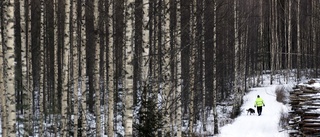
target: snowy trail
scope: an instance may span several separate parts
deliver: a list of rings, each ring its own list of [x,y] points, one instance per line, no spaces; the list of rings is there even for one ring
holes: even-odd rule
[[[241,108],[242,111],[240,117],[236,118],[234,122],[221,128],[218,137],[288,137],[288,134],[284,132],[278,132],[278,124],[280,116],[281,109],[286,109],[283,104],[276,101],[275,90],[278,85],[273,85],[273,86],[254,88],[248,94],[244,96],[244,103]],[[263,99],[266,106],[263,108],[261,117],[257,115],[257,111],[254,107],[254,102],[258,94]],[[253,108],[255,109],[256,113],[253,115],[247,115],[245,110],[249,108]]]

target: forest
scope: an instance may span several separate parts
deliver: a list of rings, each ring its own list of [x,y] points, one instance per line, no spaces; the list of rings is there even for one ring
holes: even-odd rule
[[[272,81],[278,79],[277,74],[285,75],[287,80],[294,78],[298,81],[303,77],[319,77],[319,68],[320,20],[320,1],[316,0],[0,0],[0,75],[1,133],[3,137],[28,136],[42,136],[83,137],[90,136],[127,137],[138,136],[150,137],[157,136],[201,136],[195,129],[199,122],[205,127],[209,116],[214,115],[214,129],[202,129],[218,135],[220,125],[218,117],[217,106],[222,105],[232,106],[231,118],[235,118],[239,114],[242,98],[249,88],[261,86],[263,74],[269,74]]]

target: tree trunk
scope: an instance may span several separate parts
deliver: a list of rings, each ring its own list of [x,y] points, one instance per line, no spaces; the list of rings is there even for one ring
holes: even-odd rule
[[[1,31],[3,30],[0,28],[0,33],[1,37],[0,38],[0,94],[2,95],[1,98],[1,129],[2,133],[1,131],[3,137],[7,136],[6,127],[7,126],[6,123],[7,119],[6,121],[6,93],[4,85],[4,79],[6,76],[4,74],[5,67],[4,64],[4,56],[3,52],[4,50],[3,46],[4,47],[2,39],[5,36],[1,35],[3,34]],[[0,26],[1,28],[3,26],[2,21]]]
[[[59,48],[58,41],[59,41],[58,34],[59,34],[58,29],[58,15],[57,17],[58,9],[58,2],[56,1],[53,2],[54,20],[54,51],[53,55],[54,61],[53,66],[54,64],[54,78],[53,91],[54,89],[53,97],[54,95],[53,100],[52,105],[53,103],[53,108],[52,108],[54,113],[58,113],[59,112],[58,105],[59,104],[58,101],[58,76],[59,78],[58,69],[59,65],[57,64],[59,63],[58,58],[59,54],[58,49]],[[55,136],[57,136],[58,130],[58,120],[57,116],[53,116],[53,129],[55,132]]]
[[[101,100],[100,93],[100,80],[99,73],[100,67],[99,69],[100,63],[100,39],[99,34],[100,33],[96,33],[95,40],[95,62],[94,60],[95,65],[94,70],[94,81],[95,97],[95,106],[96,112],[95,110],[96,122],[96,134],[97,136],[101,136],[101,117],[100,100]],[[99,30],[99,9],[98,11],[99,0],[95,0],[94,3],[94,28],[96,32],[100,31]]]
[[[236,115],[238,107],[239,107],[241,100],[242,91],[241,90],[241,78],[240,61],[240,53],[241,55],[239,40],[239,18],[238,0],[234,0],[233,6],[234,20],[234,80],[233,91],[235,95],[235,100],[233,108],[233,115]]]
[[[26,41],[27,45],[27,65],[28,71],[27,69],[28,75],[28,94],[29,98],[27,103],[30,105],[30,109],[26,111],[26,112],[28,116],[29,120],[28,123],[28,127],[26,128],[30,129],[26,132],[29,132],[29,135],[32,135],[33,123],[32,125],[33,121],[29,119],[33,118],[33,113],[31,108],[34,107],[34,103],[32,97],[33,99],[32,94],[34,90],[33,83],[33,74],[32,57],[32,48],[31,25],[31,0],[28,0],[26,4],[28,4],[26,11],[27,25],[26,23],[27,29],[27,37]]]
[[[68,68],[70,47],[70,33],[69,29],[70,19],[69,21],[70,15],[70,1],[65,1],[65,23],[64,34],[63,61],[63,84],[62,97],[61,116],[62,116],[61,119],[62,123],[61,128],[62,129],[61,134],[62,137],[66,137],[68,132],[67,124],[68,122],[68,105],[67,101],[68,97],[68,80],[69,72]]]
[[[142,87],[144,87],[148,85],[149,68],[148,61],[150,47],[149,44],[150,33],[149,32],[150,27],[149,20],[150,22],[149,15],[149,0],[143,0],[143,27],[142,38],[143,42],[142,49],[143,47],[142,54],[142,62],[140,65],[142,74]]]
[[[134,23],[133,25],[134,17],[133,13],[134,9],[134,0],[129,0],[125,3],[126,11],[126,20],[125,25],[126,23],[126,28],[125,35],[126,33],[125,40],[125,79],[124,84],[125,90],[125,102],[124,123],[124,127],[125,137],[129,137],[133,136],[133,127],[132,129],[133,123],[133,63],[133,38],[132,40],[133,34],[133,29]]]
[[[315,17],[310,18],[312,19],[311,24],[312,22],[312,44],[313,50],[312,48],[313,54],[313,58],[312,62],[315,73],[315,77],[318,77],[318,74],[317,57],[318,59],[317,54],[318,56],[317,49],[317,35],[316,33],[317,19],[315,19]],[[317,2],[316,1],[312,1],[311,8],[312,6],[312,13],[313,15],[317,15],[317,9],[318,11],[316,4],[317,6]]]
[[[288,3],[288,27],[287,25],[288,29],[288,33],[287,31],[288,35],[287,41],[288,45],[287,44],[288,48],[288,53],[287,57],[288,55],[287,66],[288,64],[287,68],[288,66],[287,71],[288,71],[287,74],[287,82],[289,81],[290,77],[290,75],[292,67],[292,54],[291,56],[292,52],[292,22],[291,24],[292,16],[291,8],[292,6],[292,1],[289,0]]]
[[[272,32],[269,32],[271,36],[271,40],[269,37],[270,45],[270,55],[271,59],[269,60],[271,60],[270,65],[271,72],[270,77],[270,84],[273,84],[274,77],[275,65],[276,61],[275,63],[275,30],[276,32],[275,28],[275,24],[276,26],[274,19],[275,14],[274,10],[275,6],[274,4],[274,0],[270,0],[270,18],[269,16],[270,20],[269,19],[270,23],[270,27],[271,29],[270,31]]]
[[[263,12],[264,6],[263,4],[264,0],[260,0],[260,8],[259,13],[260,17],[259,28],[259,43],[260,41],[258,51],[259,54],[264,54],[263,48],[264,46],[264,32],[263,34],[264,26],[264,19]],[[257,70],[258,76],[256,84],[256,86],[260,86],[260,84],[263,84],[262,76],[263,66],[263,55],[262,55],[258,56],[258,57],[260,61],[258,62],[258,66]]]
[[[181,70],[182,76],[181,74],[183,84],[182,87],[183,90],[182,91],[181,95],[182,101],[182,105],[183,117],[188,117],[189,109],[188,102],[189,104],[189,91],[190,93],[189,84],[189,77],[190,79],[189,72],[190,71],[189,62],[190,51],[189,49],[191,44],[190,43],[190,29],[191,25],[190,22],[191,10],[190,6],[192,1],[190,0],[181,0],[181,46],[181,59],[182,57],[181,63],[182,67]]]
[[[28,80],[28,68],[27,64],[28,58],[28,50],[27,45],[28,47],[27,38],[28,28],[27,23],[28,25],[27,21],[28,15],[26,11],[28,8],[28,0],[21,0],[20,3],[20,13],[21,33],[21,52],[22,68],[22,78],[23,96],[25,96],[23,99],[23,105],[28,106],[22,109],[24,109],[24,114],[23,112],[24,118],[24,123],[23,121],[25,131],[23,136],[29,136],[30,129],[29,126],[29,122],[30,120],[29,115],[31,106],[30,106],[29,102],[30,96],[29,97]],[[3,79],[1,78],[0,78],[1,81]],[[0,49],[0,51],[2,51],[2,49]],[[1,39],[0,42],[1,44]],[[2,65],[1,61],[0,62]],[[1,87],[0,89],[1,91]]]
[[[297,82],[300,82],[301,64],[302,63],[301,60],[301,51],[300,36],[300,0],[297,0],[297,11],[296,15],[297,21]]]
[[[74,133],[74,137],[78,137],[78,127],[79,109],[79,73],[78,75],[79,69],[79,64],[78,43],[79,45],[78,41],[81,39],[79,34],[80,34],[79,28],[78,25],[79,25],[78,22],[77,5],[78,5],[76,0],[72,0],[72,22],[73,26],[72,39],[72,45],[71,45],[73,49],[72,48],[73,56],[72,62],[73,64],[73,76],[72,81],[73,79],[74,100],[74,129],[73,127]]]
[[[113,37],[113,26],[114,28],[113,20],[112,15],[113,17],[113,0],[110,0],[109,2],[109,6],[107,10],[108,10],[108,26],[108,40],[109,38],[108,45],[109,50],[108,55],[108,136],[113,137],[114,137],[114,124],[113,120],[114,116],[114,76],[114,56],[113,54],[115,50],[114,51],[113,42],[114,42]]]
[[[217,28],[217,3],[215,0],[213,3],[213,11],[214,21],[213,26],[214,24],[213,33],[213,66],[214,64],[213,69],[213,107],[214,125],[214,134],[218,134],[218,118],[216,102],[217,102],[217,71],[216,73],[217,67],[217,34],[216,30]]]
[[[14,59],[15,57],[14,50],[15,52],[14,33],[14,21],[15,23],[14,12],[15,8],[14,7],[14,2],[15,1],[12,0],[8,1],[7,6],[5,10],[7,15],[5,20],[6,21],[5,25],[6,41],[7,50],[5,53],[5,60],[7,63],[7,69],[5,73],[7,75],[6,80],[5,90],[7,93],[8,103],[7,101],[8,123],[7,127],[8,133],[8,137],[15,137],[16,135],[16,122],[17,124],[16,117],[16,111],[15,84],[15,80],[14,82],[15,72],[14,74],[15,63]]]
[[[40,64],[39,79],[39,92],[38,90],[39,96],[39,115],[38,119],[39,125],[39,136],[42,136],[42,133],[44,133],[43,124],[44,112],[44,108],[43,104],[44,104],[43,100],[44,92],[43,84],[44,74],[44,45],[45,47],[44,38],[44,4],[44,0],[40,0],[40,46],[40,51],[39,60]]]
[[[189,30],[190,34],[189,33],[190,43],[190,48],[184,50],[189,50],[189,64],[188,64],[190,68],[189,69],[189,84],[188,82],[189,88],[189,100],[188,104],[189,113],[189,117],[188,132],[189,136],[193,136],[194,134],[194,123],[195,119],[194,104],[195,92],[196,92],[194,88],[195,84],[195,68],[194,70],[195,64],[196,51],[195,42],[195,35],[194,31],[195,23],[195,18],[194,13],[195,9],[195,1],[190,1],[190,18],[189,22],[190,26]]]
[[[164,114],[164,123],[165,121],[164,130],[164,135],[170,135],[170,127],[172,123],[171,124],[170,117],[170,112],[171,99],[169,94],[171,93],[172,87],[171,74],[170,61],[171,63],[170,56],[170,47],[171,49],[170,40],[170,14],[169,9],[170,3],[169,5],[169,0],[164,0],[164,5],[162,11],[164,18],[164,20],[163,24],[164,28],[162,28],[163,34],[162,40],[164,45],[163,51],[162,51],[164,58],[162,66],[163,76],[164,92],[163,90],[164,96],[164,108],[163,108],[165,113]]]
[[[87,122],[86,116],[87,108],[86,101],[87,101],[86,97],[87,91],[86,84],[87,79],[86,68],[87,70],[86,61],[86,36],[85,15],[86,10],[85,6],[86,0],[82,0],[81,3],[81,42],[81,81],[81,98],[80,96],[81,102],[81,108],[82,106],[81,115],[81,121],[82,123],[81,128],[82,126],[81,135],[82,137],[86,137],[87,135],[86,133],[87,129],[87,125],[86,120]]]
[[[182,135],[182,104],[181,99],[182,87],[181,66],[181,34],[180,36],[181,30],[181,14],[180,10],[181,2],[184,2],[180,0],[177,0],[177,10],[176,8],[177,22],[176,26],[175,35],[174,33],[176,43],[175,44],[175,48],[177,49],[176,62],[176,75],[177,79],[176,90],[176,94],[175,98],[177,98],[176,105],[177,106],[176,113],[177,115],[176,120],[177,132],[176,136],[179,137],[183,136]]]
[[[108,122],[107,124],[108,114],[107,104],[108,96],[107,97],[108,89],[107,80],[108,72],[107,74],[108,66],[108,48],[109,32],[108,27],[109,29],[109,25],[108,21],[110,17],[108,17],[109,13],[108,9],[109,3],[109,1],[103,1],[101,0],[99,6],[100,13],[104,15],[101,19],[100,26],[101,24],[102,29],[100,29],[100,41],[101,53],[100,57],[102,58],[102,61],[100,61],[101,71],[100,73],[101,77],[102,78],[100,78],[103,84],[101,85],[102,89],[102,93],[101,102],[102,100],[101,106],[103,109],[103,131],[101,131],[103,135],[107,135],[108,131]]]

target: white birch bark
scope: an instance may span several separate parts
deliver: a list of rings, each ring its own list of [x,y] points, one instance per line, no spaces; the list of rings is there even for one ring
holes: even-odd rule
[[[15,137],[16,135],[16,112],[15,85],[15,81],[14,79],[15,75],[14,71],[15,65],[14,57],[15,59],[14,49],[15,51],[14,32],[14,26],[15,22],[14,11],[14,1],[10,0],[7,4],[8,4],[5,11],[6,11],[5,21],[5,30],[7,51],[5,53],[5,59],[7,63],[7,71],[5,72],[7,77],[5,88],[5,89],[7,93],[8,102],[7,100],[8,106],[7,105],[8,113],[8,123],[7,127],[8,133],[8,137]]]
[[[87,110],[86,101],[86,96],[87,92],[86,85],[86,34],[85,17],[85,6],[86,0],[82,0],[81,3],[81,18],[82,16],[81,23],[81,97],[82,115],[81,114],[82,126],[81,124],[82,130],[82,137],[86,137],[87,136],[86,132],[87,128],[86,115]]]
[[[4,93],[2,97],[3,106],[2,111],[3,114],[1,119],[3,119],[2,123],[2,134],[3,136],[7,136],[9,135],[8,122],[8,94],[7,89],[8,77],[7,70],[8,70],[6,53],[7,51],[7,41],[5,41],[1,44],[4,44],[2,48],[3,48],[3,53],[2,51],[3,57],[3,77],[4,87],[3,91]],[[1,26],[4,26],[3,32],[4,31],[2,36],[4,40],[8,39],[7,29],[8,11],[8,0],[4,0],[2,4],[3,8],[3,12],[2,10],[3,16],[3,23],[5,23]]]
[[[28,0],[27,4],[29,5],[25,7],[29,8],[26,10],[27,28],[27,37],[26,41],[27,45],[27,60],[28,84],[28,88],[27,86],[28,92],[28,101],[30,108],[31,108],[35,105],[34,104],[32,97],[32,94],[34,89],[33,84],[33,79],[32,62],[32,53],[31,36],[31,0]],[[33,118],[33,116],[32,109],[29,109],[26,112],[28,116],[29,119],[27,127],[29,134],[31,134],[33,127],[33,121],[31,120],[29,120]]]
[[[134,13],[133,15],[134,7],[134,0],[127,0],[126,3],[126,20],[125,45],[125,86],[125,102],[124,123],[124,127],[125,137],[132,137],[133,135],[133,127],[132,129],[133,123],[133,29],[134,23],[133,25],[134,19]]]
[[[150,27],[150,22],[149,13],[150,15],[149,6],[149,0],[143,0],[142,5],[143,5],[142,10],[143,10],[142,21],[143,25],[142,26],[142,55],[141,62],[139,65],[141,72],[141,90],[146,90],[143,88],[148,88],[149,84],[149,67],[148,60],[150,49],[150,35],[149,31]],[[144,93],[143,91],[143,97],[140,97],[145,101],[149,100],[148,99],[148,93]],[[145,110],[142,111],[146,111],[145,108],[141,108]]]
[[[102,69],[101,75],[102,73],[101,79],[103,84],[101,85],[102,89],[103,93],[102,91],[103,96],[101,100],[103,101],[103,105],[102,103],[101,105],[103,109],[103,131],[100,131],[104,134],[102,135],[107,135],[108,131],[108,108],[107,100],[108,98],[108,91],[107,78],[108,74],[107,71],[108,67],[107,63],[108,55],[108,43],[107,43],[109,39],[108,21],[109,17],[108,18],[109,13],[108,11],[109,1],[102,1],[100,2],[104,4],[103,5],[100,13],[105,15],[102,19],[103,28],[102,29],[105,34],[105,35],[100,36],[104,39],[102,44],[104,45],[103,53],[103,57]]]
[[[177,0],[177,8],[176,12],[177,18],[177,24],[174,36],[175,36],[176,45],[175,46],[177,50],[176,62],[177,70],[176,74],[177,78],[176,97],[174,98],[177,98],[176,105],[177,107],[176,112],[177,116],[176,120],[177,132],[176,136],[179,137],[183,136],[182,135],[182,106],[181,99],[182,87],[181,66],[181,34],[181,13],[180,6],[183,1],[179,0]]]
[[[2,95],[1,98],[1,128],[2,134],[0,134],[4,137],[7,136],[6,131],[6,124],[5,126],[6,120],[6,108],[5,103],[6,105],[6,100],[5,96],[6,94],[4,84],[4,77],[5,79],[4,72],[4,55],[2,51],[3,51],[3,46],[4,46],[2,42],[2,38],[3,36],[1,35],[2,33],[0,28],[0,52],[1,50],[0,55],[0,94]]]
[[[54,71],[54,94],[53,107],[53,111],[57,113],[59,111],[58,108],[58,74],[58,55],[59,57],[58,50],[58,33],[59,35],[58,28],[58,15],[57,17],[58,9],[58,4],[57,0],[55,0],[53,1],[54,17]],[[55,136],[57,136],[58,119],[57,116],[53,116],[53,127],[55,132]]]
[[[73,45],[71,45],[73,49],[73,63],[73,76],[74,92],[74,129],[73,127],[74,133],[74,137],[78,137],[78,130],[79,106],[79,73],[78,75],[79,69],[79,63],[78,56],[79,58],[78,49],[78,41],[79,37],[78,32],[78,25],[77,21],[78,17],[77,12],[77,2],[76,0],[72,0],[72,23],[73,31],[72,33],[73,37],[72,42],[73,40]]]
[[[24,7],[28,6],[26,2],[28,2],[25,0],[21,0],[20,3],[20,18],[21,32],[20,30],[21,36],[21,52],[22,70],[22,75],[23,97],[24,95],[23,101],[23,105],[26,106],[24,109],[25,112],[23,113],[24,121],[23,123],[25,132],[22,134],[25,136],[29,136],[29,127],[28,122],[31,120],[28,118],[29,114],[27,112],[28,110],[29,112],[31,107],[28,101],[28,98],[29,100],[30,96],[28,96],[28,84],[27,57],[27,45],[26,41],[27,37],[26,36],[27,32],[26,32],[28,28],[27,29],[26,22],[26,11],[25,13],[26,8]],[[0,51],[2,51],[1,48]],[[1,44],[1,39],[0,42]]]
[[[97,136],[101,136],[101,117],[100,100],[100,80],[99,76],[100,56],[100,41],[99,34],[100,33],[96,33],[95,40],[95,56],[94,79],[94,86],[96,98],[95,100],[95,104],[96,128],[96,134]],[[98,8],[99,0],[95,0],[94,3],[94,28],[96,32],[98,32],[99,28],[99,12]]]
[[[164,34],[162,39],[164,46],[164,52],[163,50],[164,59],[162,67],[162,71],[164,71],[163,79],[164,81],[164,92],[163,90],[164,96],[164,112],[165,110],[164,117],[164,124],[165,122],[164,129],[164,135],[170,135],[167,133],[170,133],[170,127],[172,123],[170,120],[170,105],[172,104],[171,99],[169,94],[171,93],[172,87],[171,75],[170,60],[171,55],[170,48],[170,14],[169,9],[170,7],[169,0],[164,0],[164,6],[163,12],[164,16],[164,20],[163,25],[164,23],[163,34]]]
[[[213,50],[213,107],[214,125],[214,134],[218,134],[219,129],[218,128],[218,121],[217,104],[217,75],[216,71],[217,67],[217,56],[216,58],[217,50],[217,33],[216,28],[217,30],[217,2],[215,1],[212,3],[214,4],[213,7],[214,21],[213,26],[214,24],[213,31]]]
[[[109,50],[108,55],[108,137],[114,137],[114,125],[113,121],[114,115],[114,83],[114,67],[113,54],[114,50],[113,45],[113,18],[112,20],[113,14],[113,0],[110,0],[109,2],[109,6],[107,10],[109,10],[108,17],[108,25],[109,37],[108,35],[109,41],[108,46]]]
[[[40,69],[39,74],[40,72],[39,85],[39,92],[38,90],[39,96],[39,115],[38,120],[39,132],[39,136],[42,136],[43,132],[44,134],[43,123],[43,113],[44,115],[43,109],[44,105],[43,107],[43,87],[44,69],[44,0],[40,0],[40,52],[39,58],[40,64]]]
[[[142,72],[142,81],[143,85],[141,86],[144,87],[145,85],[144,83],[147,82],[148,75],[149,69],[148,63],[149,49],[150,51],[149,38],[150,37],[149,30],[150,29],[149,26],[150,26],[149,23],[149,0],[143,0],[143,32],[142,36],[143,42],[142,49],[143,47],[142,58],[141,68]]]
[[[63,71],[62,79],[63,87],[62,94],[61,119],[61,136],[63,137],[67,137],[68,127],[67,129],[68,111],[68,100],[67,102],[68,96],[68,78],[69,74],[68,65],[69,61],[70,43],[70,33],[69,28],[70,20],[70,9],[71,5],[69,0],[65,1],[65,19],[64,36],[63,55],[63,64],[62,73]]]

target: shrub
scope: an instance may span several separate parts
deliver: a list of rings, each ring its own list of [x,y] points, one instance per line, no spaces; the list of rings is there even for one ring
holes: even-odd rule
[[[288,115],[288,113],[286,113],[282,110],[280,115],[279,124],[279,128],[284,129],[282,130],[287,130],[289,125],[290,124],[288,124],[290,119]]]
[[[288,92],[286,91],[284,86],[278,86],[276,89],[275,94],[276,92],[276,100],[279,102],[284,103],[282,104],[287,104],[288,102]]]

